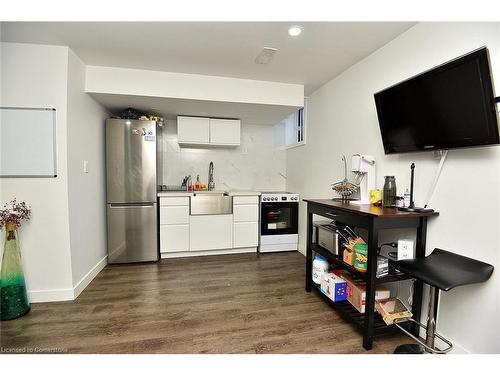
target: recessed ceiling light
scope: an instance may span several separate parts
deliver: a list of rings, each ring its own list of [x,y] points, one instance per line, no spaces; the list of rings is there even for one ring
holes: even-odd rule
[[[299,26],[291,26],[288,31],[288,34],[291,36],[297,36],[301,34],[302,30],[303,29]]]

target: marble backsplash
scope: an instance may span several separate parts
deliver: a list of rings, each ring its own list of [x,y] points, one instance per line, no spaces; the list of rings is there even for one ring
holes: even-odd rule
[[[286,166],[285,129],[283,124],[268,126],[245,124],[241,124],[241,146],[229,148],[191,148],[179,147],[177,140],[177,125],[175,120],[168,120],[164,128],[162,137],[163,143],[163,184],[172,185],[180,185],[184,176],[191,175],[194,183],[196,176],[200,174],[200,182],[208,184],[208,170],[210,161],[214,162],[214,181],[218,190],[284,191],[286,187]]]

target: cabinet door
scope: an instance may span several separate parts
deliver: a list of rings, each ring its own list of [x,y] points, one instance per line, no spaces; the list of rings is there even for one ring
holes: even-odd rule
[[[240,120],[218,119],[210,119],[210,144],[219,145],[240,145]]]
[[[232,215],[192,215],[190,218],[190,250],[193,251],[205,250],[226,249],[232,248],[232,239],[233,219]]]
[[[259,220],[259,205],[236,205],[236,203],[233,207],[233,212],[234,222],[255,222]]]
[[[258,246],[258,222],[247,222],[243,223],[234,223],[233,237],[234,235],[233,246],[234,248],[249,247],[254,247]]]
[[[160,252],[174,252],[189,251],[189,224],[183,225],[160,225]]]
[[[178,143],[183,144],[209,144],[210,136],[210,119],[206,118],[196,117],[192,117],[178,116],[177,119]]]

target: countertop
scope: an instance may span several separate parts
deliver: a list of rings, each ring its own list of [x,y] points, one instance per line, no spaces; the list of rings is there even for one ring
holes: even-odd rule
[[[209,194],[226,193],[230,196],[260,196],[262,192],[252,191],[241,191],[237,190],[233,191],[220,191],[216,190],[216,191],[198,191],[193,192],[175,191],[161,191],[157,193],[158,197],[181,196],[192,196],[197,193],[205,194]]]
[[[410,212],[400,211],[395,208],[387,208],[379,207],[368,204],[358,204],[337,202],[330,199],[304,199],[305,202],[315,204],[348,212],[377,217],[423,217],[440,215],[436,211],[431,212]]]

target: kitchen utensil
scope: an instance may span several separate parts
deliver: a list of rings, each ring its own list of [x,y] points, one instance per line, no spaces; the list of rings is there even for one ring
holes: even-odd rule
[[[352,237],[354,239],[358,237],[358,236],[350,227],[346,225],[344,228]]]

